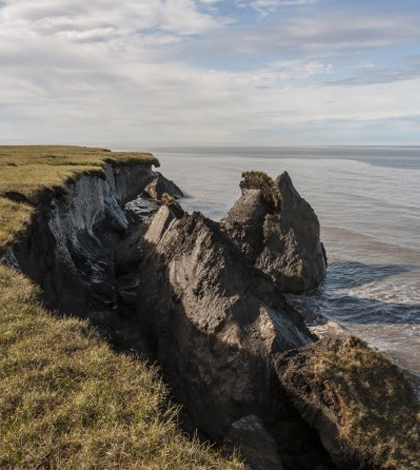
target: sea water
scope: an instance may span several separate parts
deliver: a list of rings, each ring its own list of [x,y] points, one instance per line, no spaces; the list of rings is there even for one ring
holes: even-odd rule
[[[188,211],[198,211],[215,220],[221,219],[240,195],[239,183],[242,171],[261,170],[274,177],[285,171],[289,173],[298,191],[313,207],[320,221],[322,238],[328,255],[329,265],[327,276],[320,288],[299,298],[299,303],[343,325],[348,331],[361,337],[371,345],[386,353],[402,366],[420,375],[420,147],[340,147],[214,148],[155,149],[154,153],[160,161],[164,175],[177,183],[188,196],[182,200],[182,206]]]

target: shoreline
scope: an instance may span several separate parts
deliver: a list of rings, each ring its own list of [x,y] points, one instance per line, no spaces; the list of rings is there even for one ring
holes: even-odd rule
[[[320,283],[325,274],[326,264],[325,252],[319,238],[319,222],[311,206],[300,196],[286,171],[274,181],[263,172],[245,172],[240,185],[242,194],[222,221],[216,223],[197,212],[190,214],[183,211],[176,199],[177,185],[151,169],[153,159],[149,155],[146,162],[134,162],[122,155],[122,165],[105,165],[88,173],[84,171],[53,190],[31,193],[34,213],[22,234],[5,247],[4,272],[6,301],[21,302],[13,291],[9,278],[27,282],[18,269],[43,288],[24,299],[34,311],[33,321],[48,321],[48,313],[37,316],[41,308],[38,299],[43,298],[43,305],[62,314],[84,318],[102,334],[119,358],[118,352],[136,354],[136,360],[159,364],[163,379],[176,400],[185,406],[187,426],[221,447],[240,448],[242,456],[250,463],[255,458],[276,462],[276,469],[292,470],[302,464],[309,470],[348,468],[350,454],[363,466],[376,458],[388,470],[391,453],[384,456],[381,449],[385,445],[392,452],[397,447],[403,468],[413,470],[411,449],[417,446],[416,438],[418,401],[402,372],[383,355],[353,336],[343,335],[344,330],[335,323],[311,312],[315,330],[325,338],[317,339],[305,325],[302,318],[281,293],[307,291]],[[152,210],[144,205],[132,221],[124,206],[142,191],[158,202],[159,208],[147,222],[141,217]],[[406,428],[403,440],[391,429],[377,421],[377,405],[388,404],[386,422],[393,420],[397,409],[400,430]],[[264,441],[270,450],[268,455],[255,447],[255,439]],[[4,318],[13,322],[15,317],[6,302]],[[45,339],[38,330],[29,346]],[[355,429],[357,439],[347,439],[348,429]],[[365,416],[371,431],[365,435]],[[13,335],[12,346],[22,338]],[[72,363],[74,357],[59,352]],[[103,406],[95,398],[91,406]],[[5,347],[9,349],[10,339],[4,338]],[[286,436],[282,429],[295,430]],[[42,352],[49,354],[50,343]],[[376,387],[382,380],[387,387]],[[331,435],[330,420],[335,430]],[[374,437],[374,446],[367,437]],[[55,371],[51,377],[54,387]]]
[[[418,189],[415,174],[410,170],[376,167],[361,164],[355,160],[337,161],[332,157],[326,157],[322,160],[306,160],[303,155],[287,159],[287,154],[273,150],[273,158],[266,159],[263,150],[257,150],[242,157],[240,153],[233,159],[229,159],[227,154],[212,152],[191,153],[187,156],[173,152],[161,152],[157,154],[164,166],[166,175],[182,186],[191,197],[182,203],[187,211],[198,210],[215,221],[224,216],[238,195],[237,182],[243,169],[259,168],[272,176],[285,169],[289,171],[299,191],[313,204],[321,223],[321,239],[325,243],[331,262],[337,260],[339,264],[334,264],[334,275],[328,279],[326,307],[333,309],[327,317],[338,320],[342,317],[342,308],[347,306],[346,319],[351,324],[351,311],[356,312],[356,334],[363,337],[365,323],[372,322],[367,326],[368,342],[375,343],[383,350],[396,355],[399,362],[403,362],[405,367],[420,372],[420,328],[416,306],[420,309],[420,248],[416,227],[419,212],[412,208]],[[327,233],[327,227],[332,227],[332,233]]]

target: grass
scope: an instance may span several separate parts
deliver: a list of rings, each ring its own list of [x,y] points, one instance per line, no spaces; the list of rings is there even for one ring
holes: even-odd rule
[[[31,202],[36,202],[36,195],[48,188],[60,186],[68,179],[73,179],[82,173],[101,172],[105,161],[115,165],[139,162],[159,165],[157,160],[151,153],[127,152],[111,152],[105,149],[70,146],[0,146],[0,194],[5,194],[9,192],[14,192],[18,193]]]
[[[260,190],[267,201],[269,201],[277,210],[281,205],[281,195],[278,187],[275,181],[265,173],[260,171],[249,171],[242,173],[242,179],[240,186],[245,189],[255,189]]]
[[[0,197],[0,249],[12,242],[15,238],[28,224],[34,212],[34,208],[27,204],[15,202],[3,197]]]
[[[155,370],[137,358],[113,352],[106,342],[85,322],[71,318],[62,318],[46,312],[38,301],[38,288],[19,272],[0,263],[0,469],[6,470],[239,470],[244,468],[236,457],[226,458],[209,447],[188,439],[176,427],[176,408],[168,407],[168,392]],[[6,197],[0,197],[0,249],[10,243],[29,222],[34,212],[37,195],[87,171],[101,171],[104,160],[117,164],[138,161],[153,162],[153,156],[146,154],[116,154],[100,150],[69,147],[0,147],[0,192],[13,192],[27,198],[28,203],[15,202]]]
[[[317,363],[317,373],[339,401],[342,414],[340,439],[344,450],[350,455],[363,459],[383,470],[420,470],[420,404],[414,394],[410,385],[398,368],[383,356],[365,345],[362,341],[353,337],[336,350],[323,353]]]
[[[0,146],[0,248],[11,242],[16,236],[28,224],[33,213],[33,207],[39,203],[45,193],[58,191],[66,181],[75,179],[82,174],[87,174],[91,173],[104,174],[103,166],[106,162],[116,166],[136,163],[159,164],[156,158],[150,153],[128,152],[111,152],[105,149],[70,146]],[[12,203],[11,200],[20,202],[20,204]]]

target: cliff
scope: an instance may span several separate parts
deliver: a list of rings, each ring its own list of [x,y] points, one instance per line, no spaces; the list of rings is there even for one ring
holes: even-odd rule
[[[0,147],[0,251],[2,258],[0,265],[0,467],[6,470],[31,469],[72,470],[76,468],[93,469],[181,468],[186,469],[244,469],[236,457],[227,459],[214,449],[187,438],[177,428],[178,410],[171,402],[168,390],[155,369],[135,355],[117,353],[104,334],[98,334],[92,323],[99,325],[104,333],[103,317],[109,319],[117,315],[110,310],[97,310],[114,306],[116,288],[112,285],[115,243],[123,238],[127,222],[123,207],[124,200],[136,197],[153,175],[152,166],[158,161],[148,154],[116,154],[102,150],[73,147]],[[104,303],[100,292],[109,292]],[[33,276],[39,287],[30,282],[29,276]],[[61,308],[72,316],[64,316]]]
[[[356,468],[409,470],[419,468],[420,444],[420,408],[419,403],[404,375],[394,364],[355,337],[342,339],[325,339],[305,347],[276,356],[275,365],[278,376],[293,403],[307,423],[318,432],[322,441],[338,468],[349,469]]]
[[[219,225],[198,213],[186,214],[174,198],[180,196],[179,188],[151,168],[158,163],[150,154],[115,154],[102,149],[54,148],[20,148],[4,148],[0,153],[2,172],[0,204],[7,209],[2,213],[1,320],[3,324],[0,346],[6,359],[0,363],[4,399],[0,400],[2,468],[139,468],[249,468],[253,470],[392,470],[419,469],[419,405],[404,376],[378,354],[355,340],[334,343],[320,341],[308,331],[299,313],[284,299],[282,292],[300,292],[319,285],[326,271],[326,255],[319,237],[319,223],[310,205],[300,197],[286,173],[273,180],[260,173],[246,173],[241,184],[242,196]],[[175,420],[183,430],[228,452],[239,449],[245,464],[188,440],[175,428]],[[156,362],[172,397],[148,365]],[[38,300],[49,310],[86,320],[61,318],[46,312]],[[375,394],[379,380],[386,384],[386,393]],[[177,418],[171,400],[184,405]],[[370,420],[369,437],[363,436],[367,416]],[[138,198],[144,191],[156,201]],[[404,437],[394,431],[399,427],[406,430]],[[40,287],[38,291],[28,282],[28,277]],[[395,418],[392,428],[385,421]],[[397,403],[405,404],[396,414]]]

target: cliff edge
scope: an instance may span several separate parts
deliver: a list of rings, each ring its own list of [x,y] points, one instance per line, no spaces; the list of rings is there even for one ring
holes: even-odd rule
[[[325,276],[326,258],[319,236],[319,223],[311,206],[300,197],[286,172],[274,180],[259,172],[244,173],[242,195],[219,225],[198,213],[186,214],[176,200],[180,189],[154,172],[152,165],[158,162],[149,154],[115,154],[102,149],[54,148],[6,148],[0,151],[2,224],[0,280],[1,333],[0,464],[4,469],[37,468],[147,468],[289,470],[419,470],[419,404],[403,374],[379,354],[354,338],[320,340],[308,330],[301,316],[287,301],[282,292],[300,292],[316,287]],[[186,431],[229,452],[238,449],[245,463],[213,451],[178,432],[176,423]],[[147,363],[157,363],[166,387]],[[152,193],[153,201],[142,198],[147,186]],[[173,406],[174,402],[184,406],[180,415]],[[64,314],[85,319],[63,318]],[[26,278],[37,283],[38,290]]]

